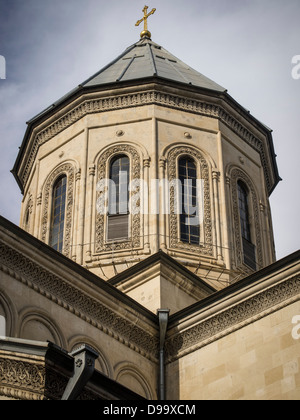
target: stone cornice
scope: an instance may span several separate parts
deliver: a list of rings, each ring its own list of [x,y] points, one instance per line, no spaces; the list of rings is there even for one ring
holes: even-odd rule
[[[139,91],[133,91],[133,88],[129,89],[91,93],[84,94],[57,112],[41,124],[31,128],[25,136],[21,150],[13,171],[20,185],[24,189],[34,163],[39,147],[88,114],[98,113],[149,105],[153,104],[212,118],[218,119],[233,131],[260,154],[269,192],[273,190],[279,179],[277,169],[274,165],[274,160],[269,130],[255,127],[246,111],[238,110],[237,105],[228,95],[224,94],[214,97],[207,95],[202,95],[187,91],[172,88],[155,83],[139,86]],[[26,155],[26,162],[23,160]]]
[[[169,363],[182,357],[211,343],[276,311],[300,300],[300,261],[291,268],[286,263],[286,268],[272,277],[264,277],[262,270],[261,279],[257,278],[257,282],[246,286],[247,279],[241,282],[243,288],[238,291],[238,286],[226,289],[182,312],[177,314],[170,318],[169,332],[166,344],[167,361]],[[254,276],[259,277],[258,272]]]

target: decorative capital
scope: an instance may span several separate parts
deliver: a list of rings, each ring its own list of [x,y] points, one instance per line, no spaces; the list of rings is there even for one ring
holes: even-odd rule
[[[163,169],[167,168],[166,167],[166,158],[164,157],[160,157],[159,162],[159,167]]]
[[[42,204],[42,193],[40,193],[37,197],[37,204],[38,206]]]
[[[89,175],[91,176],[95,176],[95,172],[96,168],[95,165],[91,165],[90,167],[89,165]]]
[[[261,213],[262,212],[266,211],[265,210],[265,206],[261,200],[260,199],[259,205]]]
[[[215,180],[219,181],[220,176],[220,172],[218,171],[213,171],[212,174],[212,178]]]
[[[81,179],[81,169],[78,169],[78,170],[75,175],[75,180],[78,181]]]
[[[150,166],[151,158],[146,158],[148,159],[144,159],[143,162],[144,168],[149,168]]]
[[[231,179],[230,175],[227,174],[225,178],[226,183],[229,187],[231,184]]]

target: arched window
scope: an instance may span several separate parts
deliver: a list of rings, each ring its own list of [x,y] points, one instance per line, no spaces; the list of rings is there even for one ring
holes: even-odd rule
[[[30,214],[30,208],[27,208],[25,215],[24,226],[24,228],[27,232],[29,228]]]
[[[186,243],[199,245],[200,241],[200,234],[199,217],[197,209],[198,204],[197,193],[197,170],[196,165],[193,159],[188,157],[184,157],[179,160],[179,178],[182,190],[181,201],[182,210],[180,216],[180,238],[182,242]]]
[[[256,253],[255,246],[252,242],[252,238],[250,220],[249,194],[249,191],[247,187],[242,181],[238,181],[238,199],[239,207],[240,223],[242,239],[243,244],[244,262],[246,264],[255,270],[256,268]]]
[[[109,201],[108,210],[109,208],[108,221],[108,230],[107,237],[109,241],[119,240],[128,238],[129,218],[129,180],[130,162],[128,156],[124,155],[115,157],[111,162],[110,167]]]
[[[240,220],[242,237],[250,242],[251,242],[250,220],[249,215],[249,209],[248,196],[249,194],[248,189],[244,183],[240,181],[238,183],[238,190],[239,208]]]
[[[53,187],[52,200],[51,222],[50,233],[50,246],[61,253],[63,249],[64,229],[65,220],[66,200],[67,176],[64,175],[58,178]]]

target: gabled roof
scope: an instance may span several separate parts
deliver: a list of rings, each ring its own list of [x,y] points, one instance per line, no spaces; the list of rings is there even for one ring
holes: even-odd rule
[[[165,49],[148,38],[144,38],[126,49],[123,53],[112,62],[98,72],[81,85],[83,87],[94,87],[106,84],[142,79],[154,76],[168,80],[212,90],[220,92],[226,92],[224,88],[190,67],[169,52]]]
[[[174,273],[176,272],[189,279],[191,283],[193,283],[203,290],[206,295],[210,295],[216,292],[214,288],[203,280],[198,276],[189,270],[179,262],[160,249],[158,252],[152,255],[122,272],[118,274],[109,280],[108,279],[108,283],[116,287],[123,282],[140,273],[144,273],[146,269],[147,269],[158,263],[162,264],[169,267]]]

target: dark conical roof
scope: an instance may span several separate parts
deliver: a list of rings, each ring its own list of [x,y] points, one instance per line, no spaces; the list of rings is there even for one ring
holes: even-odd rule
[[[69,92],[33,118],[27,123],[31,123],[44,115],[75,95],[90,89],[100,89],[105,86],[112,84],[114,85],[125,82],[132,82],[153,77],[163,80],[167,80],[191,86],[198,88],[207,89],[218,93],[227,92],[227,90],[210,79],[193,69],[159,45],[155,43],[149,38],[145,37],[125,50],[121,55],[94,75]]]
[[[147,78],[155,76],[164,79],[220,92],[225,92],[224,88],[193,69],[174,56],[165,49],[148,38],[143,38],[128,48],[117,58],[81,85],[83,87],[95,87],[112,83],[130,81]]]

